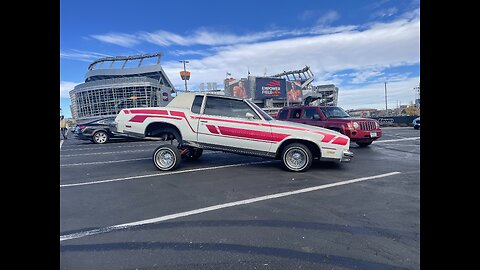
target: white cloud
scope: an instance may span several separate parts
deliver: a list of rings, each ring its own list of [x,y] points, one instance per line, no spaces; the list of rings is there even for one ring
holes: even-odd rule
[[[384,9],[378,11],[374,13],[373,13],[371,17],[376,18],[381,17],[379,18],[390,17],[394,15],[398,12],[398,9],[394,7],[390,8]]]
[[[168,53],[176,56],[193,55],[207,56],[212,54],[208,52],[203,50],[173,50],[175,51],[171,51]]]
[[[60,57],[65,59],[76,60],[87,62],[91,62],[99,58],[108,57],[110,56],[105,54],[94,52],[85,51],[77,50],[68,50],[66,51],[60,51]]]
[[[340,18],[340,16],[337,11],[332,10],[330,11],[329,11],[318,19],[317,19],[316,23],[319,25],[327,25]]]
[[[315,74],[332,73],[344,70],[382,70],[386,68],[414,64],[418,64],[420,60],[419,53],[419,31],[420,23],[417,17],[413,20],[400,20],[389,23],[375,24],[370,25],[364,30],[347,31],[331,34],[293,38],[249,44],[222,47],[214,55],[191,61],[187,67],[192,71],[191,79],[192,83],[223,81],[225,72],[231,72],[234,77],[246,77],[248,67],[253,75],[263,75],[264,69],[268,68],[268,74],[274,74],[289,70],[301,69],[308,64]],[[183,68],[179,62],[163,62],[163,68],[175,84],[182,84],[177,72]]]
[[[132,47],[140,42],[135,35],[133,35],[122,33],[108,33],[110,34],[98,35],[94,35],[90,36],[100,41],[126,47]]]
[[[60,97],[63,98],[69,98],[69,91],[73,90],[76,85],[81,84],[81,83],[72,82],[66,81],[60,81]]]
[[[200,45],[214,46],[244,43],[249,43],[284,35],[283,31],[278,30],[253,33],[242,35],[238,35],[226,33],[220,33],[205,29],[199,29],[190,35],[181,35],[161,30],[153,32],[140,32],[136,34],[116,33],[111,33],[103,35],[92,35],[92,37],[102,42],[127,47],[131,47],[142,42],[146,42],[161,46],[166,46],[179,45],[183,46]]]
[[[352,83],[356,84],[365,82],[371,78],[373,77],[377,77],[384,74],[384,73],[378,70],[374,70],[369,69],[365,70],[364,70],[356,72],[351,74],[354,78],[352,79]]]
[[[190,43],[187,39],[182,36],[172,33],[165,31],[157,31],[153,33],[145,32],[140,33],[137,37],[139,40],[143,40],[148,42],[162,46],[169,46],[173,44],[184,45],[189,45]]]
[[[346,109],[370,108],[377,109],[385,109],[385,84],[382,82],[378,83],[374,83],[356,88],[345,88],[339,87],[339,94],[338,105]],[[418,76],[399,81],[393,82],[387,82],[387,104],[389,109],[397,108],[397,102],[403,105],[409,104],[410,102],[414,102],[415,96],[414,87],[418,86],[420,79]]]

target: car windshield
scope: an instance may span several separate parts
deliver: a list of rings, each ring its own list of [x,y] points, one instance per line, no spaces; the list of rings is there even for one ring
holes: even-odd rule
[[[264,111],[254,103],[248,100],[246,100],[247,103],[253,107],[254,107],[255,110],[262,115],[263,118],[267,121],[273,120],[273,118]]]
[[[321,110],[325,116],[325,117],[330,118],[345,118],[352,117],[347,113],[342,109],[343,108],[338,107],[322,107]]]

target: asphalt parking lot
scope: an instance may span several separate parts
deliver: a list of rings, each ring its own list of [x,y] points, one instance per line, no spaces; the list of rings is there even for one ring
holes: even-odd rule
[[[60,142],[60,269],[420,269],[420,131],[407,126],[405,128],[383,128],[384,136],[367,148],[358,148],[353,142],[350,149],[356,157],[349,163],[315,162],[307,172],[295,173],[283,171],[280,161],[218,152],[205,151],[200,159],[192,162],[183,161],[178,169],[172,172],[160,172],[153,164],[151,157],[159,141],[117,141],[101,145],[74,139],[70,132],[69,139]]]

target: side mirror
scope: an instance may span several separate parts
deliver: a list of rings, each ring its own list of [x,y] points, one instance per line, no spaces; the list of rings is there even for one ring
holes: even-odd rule
[[[315,114],[314,113],[313,119],[316,120],[320,120],[321,119],[320,116],[321,115]]]
[[[247,112],[245,116],[246,116],[247,119],[251,120],[255,117],[254,116],[252,113],[248,112]]]

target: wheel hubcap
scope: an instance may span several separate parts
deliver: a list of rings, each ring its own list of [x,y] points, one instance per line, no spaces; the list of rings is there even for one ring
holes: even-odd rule
[[[106,141],[106,134],[102,133],[99,133],[95,134],[95,140],[100,143],[102,143]]]
[[[293,169],[300,169],[306,165],[307,161],[307,157],[305,152],[299,149],[295,148],[288,150],[286,154],[286,162],[289,167]]]
[[[156,160],[158,165],[163,168],[167,168],[173,165],[175,161],[175,158],[173,153],[169,150],[161,150],[157,153],[156,158]]]

